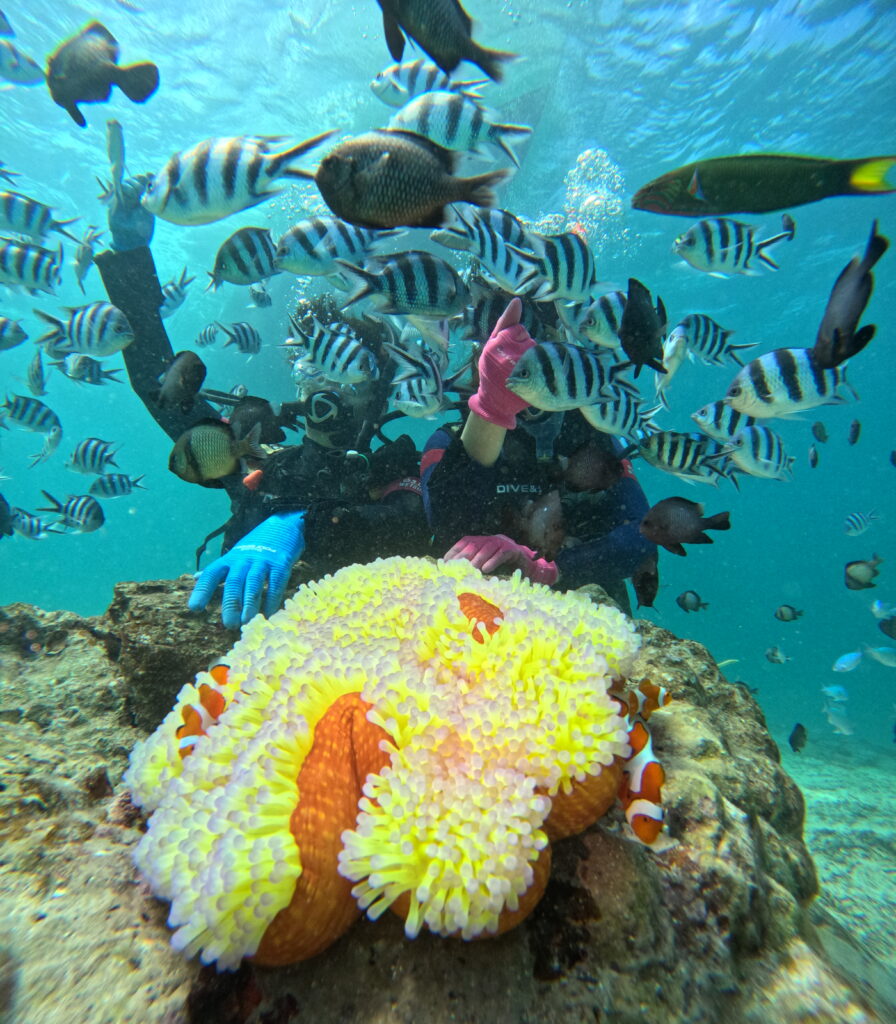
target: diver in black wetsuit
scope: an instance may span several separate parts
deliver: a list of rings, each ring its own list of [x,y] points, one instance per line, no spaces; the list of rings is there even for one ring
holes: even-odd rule
[[[647,500],[616,440],[593,429],[577,412],[545,413],[527,409],[526,404],[504,386],[519,357],[534,343],[519,320],[518,300],[514,300],[497,324],[479,362],[479,390],[470,400],[470,412],[459,435],[441,427],[426,444],[421,461],[425,506],[434,533],[434,554],[466,558],[485,571],[515,567],[534,581],[571,589],[590,583],[599,583],[624,610],[630,610],[625,580],[634,577],[641,604],[652,604],[638,588],[638,573],[656,572],[656,547],[639,533],[639,523],[648,510]],[[555,490],[552,503],[545,498]]]
[[[292,565],[302,556],[320,574],[354,563],[388,555],[427,553],[430,533],[422,507],[418,452],[406,434],[372,451],[370,447],[384,417],[385,393],[373,383],[369,388],[330,388],[312,393],[300,404],[307,434],[300,445],[279,449],[267,458],[260,476],[253,474],[250,488],[237,473],[219,480],[231,499],[232,517],[223,529],[225,553],[200,574],[188,605],[193,610],[204,608],[219,584],[224,583],[222,619],[226,627],[237,628],[260,611],[263,597],[266,616],[280,608]],[[127,179],[113,198],[109,218],[113,247],[94,258],[111,301],[127,316],[136,337],[123,353],[131,386],[172,441],[203,419],[221,417],[201,395],[187,412],[157,405],[159,379],[175,356],[158,310],[164,300],[149,246],[154,220],[139,204],[145,178]]]

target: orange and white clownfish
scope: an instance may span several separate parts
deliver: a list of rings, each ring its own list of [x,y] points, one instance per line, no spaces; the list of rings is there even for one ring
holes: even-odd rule
[[[461,611],[473,623],[471,632],[474,640],[479,643],[483,643],[485,639],[481,630],[485,629],[489,635],[493,635],[499,628],[503,620],[503,613],[500,608],[480,596],[470,592],[465,592],[458,595],[458,601]]]
[[[616,699],[630,716],[639,716],[646,721],[654,711],[667,705],[673,698],[666,688],[649,680],[642,680],[635,690],[610,690],[610,696]]]
[[[216,723],[226,706],[226,699],[223,692],[206,683],[199,685],[199,705],[188,705],[181,710],[184,724],[177,728],[178,749],[181,759],[186,758],[192,751],[199,736],[206,734],[210,726]],[[225,686],[228,680],[229,666],[220,662],[209,669],[209,673],[218,686]]]
[[[619,794],[626,818],[636,837],[647,846],[653,844],[661,833],[663,826],[662,787],[665,780],[665,771],[655,757],[649,732],[643,721],[635,721],[629,733],[629,741],[633,753],[623,765],[623,777]]]

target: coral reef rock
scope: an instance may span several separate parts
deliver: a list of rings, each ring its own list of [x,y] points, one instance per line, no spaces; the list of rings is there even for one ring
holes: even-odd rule
[[[106,615],[88,619],[17,604],[0,609],[0,922],[0,1020],[49,1024],[114,1024],[127,1019],[147,1024],[278,1024],[308,1019],[332,1024],[465,1021],[469,1024],[641,1024],[798,1024],[861,1024],[896,1018],[893,1006],[851,985],[831,967],[810,918],[819,883],[803,837],[805,807],[802,793],[784,770],[759,708],[747,688],[724,680],[707,650],[640,620],[643,643],[635,673],[670,688],[674,702],[651,717],[654,748],[666,770],[667,842],[656,852],[627,839],[619,809],[579,836],[555,844],[551,880],[537,909],[521,926],[497,938],[468,942],[425,934],[409,942],[397,916],[360,922],[323,955],[289,968],[263,969],[246,962],[235,972],[219,974],[171,950],[166,905],[152,898],[133,867],[132,854],[145,826],[121,783],[130,748],[168,713],[181,686],[232,646],[234,634],[220,627],[217,607],[197,616],[184,611],[192,579],[179,580],[121,584]],[[837,941],[852,942],[845,928]]]

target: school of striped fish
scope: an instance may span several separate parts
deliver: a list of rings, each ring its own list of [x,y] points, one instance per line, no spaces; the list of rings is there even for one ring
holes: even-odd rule
[[[624,439],[627,453],[684,482],[740,487],[744,478],[789,482],[797,458],[768,422],[860,399],[847,380],[848,365],[875,335],[873,325],[859,325],[873,285],[872,271],[889,244],[873,222],[864,251],[844,268],[828,267],[833,287],[812,344],[771,349],[762,339],[736,337],[721,314],[701,307],[668,312],[675,304],[635,277],[619,283],[601,280],[601,252],[574,218],[554,231],[501,204],[501,191],[524,162],[533,128],[505,120],[491,96],[512,54],[462,48],[446,63],[421,58],[393,64],[375,73],[369,88],[383,106],[382,115],[357,135],[344,138],[326,124],[301,141],[251,134],[191,139],[145,172],[127,177],[123,128],[117,119],[106,122],[109,174],[99,167],[103,202],[111,207],[132,189],[146,215],[182,230],[223,222],[239,212],[258,210],[295,185],[307,208],[279,233],[263,222],[222,234],[207,256],[208,291],[245,289],[247,320],[211,319],[189,343],[195,351],[227,347],[249,360],[276,342],[300,398],[322,385],[349,388],[371,380],[388,382],[389,408],[399,416],[433,419],[460,408],[473,386],[477,356],[501,313],[514,295],[523,301],[522,321],[536,342],[512,371],[506,386],[538,410],[578,410],[595,429]],[[106,229],[56,211],[40,199],[41,184],[0,163],[0,287],[32,297],[40,334],[0,306],[0,355],[32,341],[35,347],[25,386],[0,394],[0,427],[39,434],[43,443],[30,457],[34,468],[55,457],[65,433],[56,374],[80,388],[121,384],[122,368],[108,365],[135,340],[126,316],[102,296],[92,264]],[[779,231],[768,235],[760,225],[721,215],[703,217],[669,239],[669,253],[695,272],[720,278],[787,274],[787,245],[798,232],[795,219],[784,211]],[[102,501],[135,493],[147,474],[129,475],[117,467],[118,443],[93,437],[74,439],[65,467],[94,478],[87,492],[60,498],[44,492],[46,504],[30,512],[11,504],[13,530],[29,539],[102,529]],[[678,408],[675,384],[697,364],[732,368],[731,384],[696,411]],[[45,81],[40,66],[21,50],[11,28],[0,39],[0,76],[13,87],[29,88]],[[190,301],[199,269],[182,266],[162,286],[161,318],[174,318]],[[277,279],[292,281],[291,298],[330,293],[336,305],[328,318],[284,303]],[[873,587],[880,558],[848,563],[844,578],[849,589]],[[76,307],[53,306],[58,287],[71,273],[88,301]],[[252,312],[276,307],[286,328],[278,339],[265,338]],[[861,538],[880,519],[874,510],[848,512],[843,532]],[[828,433],[816,422],[808,464],[816,468]],[[461,58],[477,62],[487,78],[454,73]],[[670,414],[690,417],[689,429],[675,430],[661,421]],[[221,439],[227,466],[240,438]],[[171,376],[159,384],[190,405]],[[787,660],[776,646],[768,661],[781,665]],[[847,441],[857,443],[861,424],[856,419]],[[862,649],[844,663],[851,671],[862,658]],[[701,184],[695,171],[691,193],[700,199]],[[206,368],[190,364],[201,385]]]

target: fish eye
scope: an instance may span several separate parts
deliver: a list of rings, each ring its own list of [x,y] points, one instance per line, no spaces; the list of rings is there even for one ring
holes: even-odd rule
[[[595,316],[591,315],[584,319],[583,325],[588,328],[595,326],[596,321]]]

